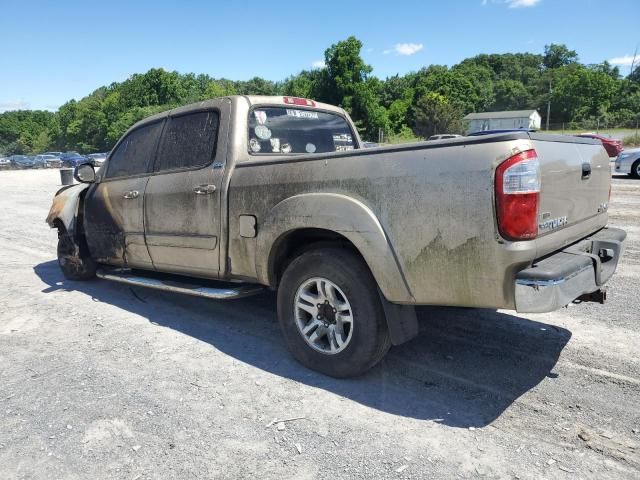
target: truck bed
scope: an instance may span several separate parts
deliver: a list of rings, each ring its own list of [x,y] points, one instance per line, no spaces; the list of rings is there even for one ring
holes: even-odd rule
[[[360,201],[380,223],[401,273],[402,281],[392,285],[375,263],[389,261],[375,257],[367,260],[386,298],[397,303],[515,308],[514,284],[517,273],[532,264],[535,259],[579,240],[604,227],[607,222],[607,210],[597,211],[598,204],[607,202],[609,186],[608,159],[602,147],[595,140],[524,132],[479,136],[316,155],[265,157],[248,157],[236,165],[229,192],[230,243],[229,250],[233,274],[269,282],[269,273],[259,259],[269,255],[256,240],[240,238],[237,217],[242,212],[255,212],[259,222],[267,220],[272,209],[288,198],[307,195],[342,195]],[[511,242],[501,238],[496,227],[494,188],[495,167],[515,152],[531,149],[538,151],[542,171],[541,210],[550,219],[567,216],[566,223],[544,231],[536,240]],[[327,223],[338,221],[347,240],[359,227],[344,225],[340,212],[320,208],[303,214],[324,216]],[[586,160],[592,164],[592,177],[583,183],[579,170]],[[288,220],[292,224],[304,224],[301,212],[291,211]]]

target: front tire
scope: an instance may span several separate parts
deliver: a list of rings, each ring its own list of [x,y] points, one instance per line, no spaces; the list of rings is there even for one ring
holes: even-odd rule
[[[385,355],[391,345],[383,309],[375,281],[363,260],[347,250],[335,248],[324,248],[306,252],[293,260],[284,273],[278,289],[278,318],[288,348],[298,361],[309,368],[330,376],[340,378],[355,376],[363,373],[379,362]]]
[[[58,237],[58,244],[57,249],[58,263],[66,279],[77,281],[80,280],[88,280],[94,278],[97,268],[96,264],[84,249],[77,245],[72,236],[65,231],[60,231]]]
[[[632,165],[630,175],[632,178],[639,179],[640,177],[640,160],[638,160]]]

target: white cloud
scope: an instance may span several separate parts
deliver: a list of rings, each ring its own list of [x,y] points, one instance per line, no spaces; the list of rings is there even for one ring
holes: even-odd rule
[[[506,0],[506,4],[507,2],[510,8],[518,8],[533,7],[537,5],[542,0]]]
[[[388,54],[394,52],[398,55],[408,56],[416,53],[424,48],[423,43],[397,43],[393,49],[387,49],[383,51],[384,54]]]
[[[17,101],[0,102],[0,113],[2,112],[16,110],[25,110],[30,108],[30,104],[22,100]]]
[[[630,66],[635,63],[640,63],[640,58],[636,57],[634,63],[634,56],[630,55],[626,55],[621,57],[616,57],[609,60],[609,63],[615,65],[626,66]]]
[[[311,63],[311,67],[313,68],[320,69],[325,68],[325,62],[322,60],[316,60]]]

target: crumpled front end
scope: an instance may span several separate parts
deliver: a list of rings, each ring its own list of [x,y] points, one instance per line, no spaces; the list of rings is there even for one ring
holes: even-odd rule
[[[75,231],[75,222],[77,217],[78,207],[80,201],[81,195],[89,186],[88,184],[77,184],[61,188],[54,196],[52,205],[46,219],[46,223],[52,228],[57,228],[60,221],[64,226],[66,231],[71,233]]]

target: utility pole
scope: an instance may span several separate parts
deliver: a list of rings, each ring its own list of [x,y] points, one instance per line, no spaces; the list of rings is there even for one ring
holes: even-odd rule
[[[547,106],[546,126],[546,130],[549,131],[550,114],[551,110],[551,104],[552,86],[552,82],[550,78],[549,83],[549,94]]]

